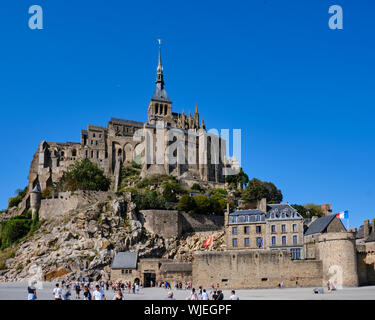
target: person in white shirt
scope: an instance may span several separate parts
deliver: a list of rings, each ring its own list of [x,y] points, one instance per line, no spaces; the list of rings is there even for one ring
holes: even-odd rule
[[[198,296],[196,292],[195,293],[195,288],[192,288],[192,290],[188,298],[186,299],[189,300],[198,300]]]
[[[203,289],[202,296],[202,300],[209,300],[209,296],[207,292],[206,293],[206,289]]]
[[[59,288],[59,284],[57,282],[55,289],[54,287],[53,293],[55,300],[62,300],[62,290],[63,289]]]
[[[100,289],[99,285],[96,285],[96,289],[93,293],[92,295],[95,301],[96,300],[106,300],[105,294],[103,290],[101,289]]]
[[[239,300],[239,297],[235,294],[235,290],[232,290],[231,294],[232,293],[231,297],[230,295],[230,300]]]

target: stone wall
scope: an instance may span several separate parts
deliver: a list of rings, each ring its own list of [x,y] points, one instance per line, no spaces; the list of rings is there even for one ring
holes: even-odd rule
[[[375,242],[368,242],[363,245],[357,245],[357,265],[358,271],[359,285],[375,285]]]
[[[108,196],[108,192],[92,191],[79,191],[73,192],[67,191],[69,192],[60,192],[56,198],[50,199],[42,199],[39,211],[39,219],[52,219],[57,216],[62,216],[69,212],[69,211],[79,209],[94,203],[98,201],[102,201],[106,200]]]
[[[246,250],[239,251],[235,250],[229,250],[221,252],[195,252],[193,262],[193,281],[196,286],[200,285],[207,287],[213,284],[218,285],[222,288],[276,288],[283,280],[285,287],[293,287],[300,286],[305,287],[322,285],[322,261],[292,260],[290,252],[282,251]]]
[[[140,219],[146,229],[150,232],[161,235],[165,238],[177,237],[184,233],[211,231],[216,231],[223,230],[224,226],[224,216],[204,215],[190,214],[173,210],[157,210],[154,209],[150,210],[140,210]]]
[[[180,212],[180,221],[182,230],[182,233],[200,232],[207,231],[219,231],[224,229],[224,216],[204,215],[195,214],[191,214],[183,212]]]
[[[160,235],[165,238],[178,237],[181,233],[181,227],[179,221],[179,216],[178,211],[174,210],[140,210],[140,219],[144,226],[149,232],[154,233]]]

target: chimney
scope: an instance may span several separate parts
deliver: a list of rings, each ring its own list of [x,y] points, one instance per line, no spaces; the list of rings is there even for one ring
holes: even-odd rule
[[[227,226],[229,221],[229,216],[230,210],[229,201],[227,204],[227,208],[224,214],[224,225]]]
[[[369,227],[370,227],[369,220],[365,220],[364,223],[364,237],[363,237],[365,241],[369,236],[369,232],[370,234],[369,230],[370,232]]]
[[[257,209],[263,211],[263,212],[267,212],[267,202],[266,198],[262,198],[259,202],[258,200],[258,204]]]

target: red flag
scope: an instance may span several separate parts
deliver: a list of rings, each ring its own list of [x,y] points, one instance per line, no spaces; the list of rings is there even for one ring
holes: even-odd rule
[[[211,235],[209,239],[205,240],[203,243],[205,248],[208,246],[213,244],[213,236]]]

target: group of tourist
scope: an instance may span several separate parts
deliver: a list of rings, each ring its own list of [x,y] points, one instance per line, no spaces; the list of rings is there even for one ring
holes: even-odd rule
[[[191,292],[187,298],[187,300],[216,300],[221,301],[219,300],[224,300],[224,295],[222,291],[223,290],[218,289],[218,290],[214,289],[213,285],[212,289],[208,292],[200,286],[199,289],[198,294],[195,289],[196,288],[192,288]],[[235,294],[235,290],[232,290],[231,293],[230,300],[239,300],[239,297]],[[170,300],[170,295],[171,293],[173,298],[173,294],[174,293],[170,292],[168,294],[167,300]]]
[[[183,288],[186,290],[188,290],[192,288],[192,282],[185,282],[184,286],[182,282],[176,282],[174,285],[174,289],[178,290],[182,290]],[[170,289],[172,288],[170,283],[166,281],[161,281],[156,283],[156,286],[161,288]],[[154,286],[153,285],[152,281],[150,284],[150,287]]]
[[[106,300],[107,296],[105,292],[111,290],[113,294],[113,300],[124,300],[125,292],[136,294],[137,292],[138,294],[143,283],[139,282],[105,281],[100,281],[94,285],[88,280],[83,280],[71,281],[69,277],[61,281],[61,287],[60,283],[56,283],[52,293],[54,300],[71,300],[74,294],[76,300],[83,298],[83,300]],[[224,300],[224,293],[219,288],[212,285],[209,291],[199,286],[198,290],[192,287],[192,282],[185,282],[185,285],[181,282],[174,283],[174,289],[179,290],[185,289],[187,290],[191,290],[186,300]],[[167,295],[166,300],[175,300],[170,283],[166,281],[155,282],[155,287],[164,288],[169,290]],[[28,296],[28,300],[36,300],[37,298],[36,288],[32,285],[27,288]],[[229,300],[240,300],[233,289]],[[151,288],[154,284],[150,283]],[[81,292],[83,293],[81,297]]]

